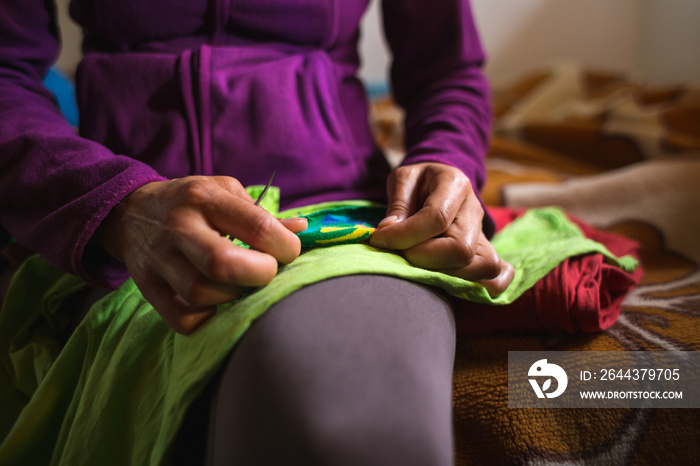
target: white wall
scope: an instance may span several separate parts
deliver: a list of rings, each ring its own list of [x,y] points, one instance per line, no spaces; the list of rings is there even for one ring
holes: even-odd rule
[[[385,82],[388,71],[388,62],[389,60],[385,42],[381,30],[381,15],[379,5],[379,0],[371,0],[369,8],[364,17],[361,28],[360,48],[362,64],[361,71],[361,77],[367,81],[372,82]]]
[[[653,80],[661,82],[683,82],[692,81],[700,84],[700,0],[641,0],[641,45],[639,68],[643,74]]]
[[[71,0],[56,0],[58,12],[58,18],[62,44],[61,54],[56,64],[65,71],[72,74],[81,56],[80,45],[82,38],[82,34],[80,29],[70,18],[68,12],[68,5]]]
[[[473,0],[474,11],[489,58],[486,71],[493,81],[498,82],[541,67],[564,61],[574,61],[595,67],[631,70],[635,67],[638,46],[639,0]]]
[[[532,69],[563,62],[571,62],[625,73],[653,83],[700,82],[700,0],[472,0],[472,5],[489,59],[486,69],[489,78],[497,84]],[[377,0],[373,0],[374,4],[366,17],[363,32],[363,52],[367,57],[361,74],[368,80],[384,79],[387,55],[380,42],[379,22],[377,18]]]

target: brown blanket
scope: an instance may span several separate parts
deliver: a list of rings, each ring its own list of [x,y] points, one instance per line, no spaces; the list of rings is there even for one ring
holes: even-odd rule
[[[641,243],[642,263],[645,273],[640,286],[626,296],[617,323],[600,333],[495,333],[460,337],[454,375],[454,421],[458,464],[696,464],[700,455],[700,409],[508,409],[507,404],[507,351],[540,350],[591,351],[670,350],[700,350],[700,87],[650,88],[615,74],[589,72],[574,68],[562,68],[523,78],[508,88],[494,92],[494,134],[487,164],[489,180],[483,194],[486,204],[519,207],[560,205],[569,213],[601,229],[625,235]],[[377,138],[397,160],[401,154],[399,125],[400,113],[387,101],[372,106]]]

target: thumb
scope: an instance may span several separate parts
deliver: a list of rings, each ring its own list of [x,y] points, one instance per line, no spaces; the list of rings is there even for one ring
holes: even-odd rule
[[[377,228],[382,229],[401,222],[416,212],[418,201],[417,184],[419,176],[417,170],[412,169],[413,167],[408,166],[396,169],[390,176],[387,184],[388,204],[387,213],[384,219],[378,224]]]

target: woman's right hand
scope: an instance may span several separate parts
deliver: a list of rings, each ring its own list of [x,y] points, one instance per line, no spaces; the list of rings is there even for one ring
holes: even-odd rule
[[[300,255],[300,241],[294,233],[302,231],[307,227],[305,219],[296,218],[279,220],[259,206],[254,206],[254,201],[236,179],[228,177],[192,176],[174,180],[148,183],[130,194],[105,219],[95,235],[96,242],[116,258],[124,262],[138,288],[170,327],[182,334],[188,334],[215,313],[216,305],[239,298],[245,287],[267,285],[277,273],[278,262],[288,264]],[[236,246],[223,235],[230,235],[250,245],[251,249]]]

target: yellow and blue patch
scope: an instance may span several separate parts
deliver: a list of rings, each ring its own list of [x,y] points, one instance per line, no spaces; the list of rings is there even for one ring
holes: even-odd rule
[[[307,230],[297,234],[304,248],[333,246],[334,245],[360,243],[368,240],[374,232],[378,223],[383,219],[386,212],[385,207],[350,206],[348,207],[339,207],[323,210],[304,216],[309,222]]]

